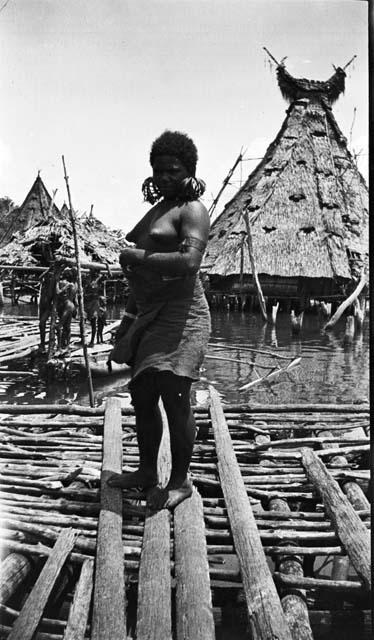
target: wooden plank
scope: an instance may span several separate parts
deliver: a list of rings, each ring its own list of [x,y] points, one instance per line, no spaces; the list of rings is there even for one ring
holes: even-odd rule
[[[229,517],[236,550],[239,560],[250,625],[254,640],[290,640],[290,631],[266,559],[256,524],[235,454],[221,403],[217,391],[210,385],[210,397],[211,401],[210,412],[215,438],[220,479]]]
[[[31,640],[37,627],[50,594],[61,569],[65,562],[68,555],[74,546],[75,534],[71,528],[62,531],[59,536],[54,547],[43,568],[14,625],[8,637],[8,640]]]
[[[371,579],[370,556],[370,533],[361,520],[350,502],[324,464],[310,448],[302,448],[302,462],[308,477],[319,493],[336,532],[340,539],[353,565],[364,584],[365,588],[370,589]]]
[[[137,640],[171,640],[172,636],[171,605],[170,524],[170,513],[164,509],[155,513],[147,509],[144,530],[142,551],[139,569],[137,623],[136,634]],[[158,475],[161,486],[165,486],[169,478],[171,466],[170,443],[169,432],[166,415],[161,400],[159,405],[163,423],[163,432],[158,457]]]
[[[74,595],[73,602],[71,606],[67,623],[64,635],[64,640],[84,640],[90,605],[93,586],[93,576],[94,564],[92,560],[86,560],[82,566],[80,577]]]
[[[192,496],[177,506],[174,512],[175,571],[176,583],[176,616],[177,640],[193,639],[198,640],[214,640],[215,634],[209,572],[203,512],[203,505],[201,497],[194,487]]]
[[[103,458],[101,478],[101,508],[98,527],[93,610],[92,621],[92,640],[122,640],[126,637],[124,565],[124,556],[122,538],[122,490],[117,487],[111,487],[107,484],[107,480],[113,472],[122,473],[122,441],[121,404],[119,398],[107,398],[105,410],[103,446]]]

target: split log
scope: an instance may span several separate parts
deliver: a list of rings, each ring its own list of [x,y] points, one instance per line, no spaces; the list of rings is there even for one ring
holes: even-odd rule
[[[92,640],[122,640],[126,636],[124,566],[124,561],[122,545],[122,489],[108,485],[107,480],[113,473],[122,473],[122,443],[121,406],[118,398],[108,398],[105,409],[102,470],[101,481],[101,507],[98,528],[94,596],[92,620]]]
[[[32,568],[32,564],[29,558],[23,555],[16,553],[10,553],[5,559],[1,561],[0,568],[0,603],[5,604],[13,594],[29,575]]]
[[[42,616],[43,611],[56,579],[74,545],[75,535],[71,529],[67,529],[61,533],[51,553],[21,611],[8,637],[8,640],[31,640]]]
[[[250,504],[247,495],[233,448],[229,432],[217,391],[210,385],[211,417],[215,436],[218,459],[218,467],[224,496],[230,520],[235,546],[239,559],[250,624],[254,639],[266,639],[289,640],[290,631],[282,609],[266,559]]]
[[[64,636],[64,640],[84,640],[88,617],[90,605],[93,586],[93,561],[87,560],[82,565],[79,581],[75,590],[73,602],[71,606]]]
[[[138,591],[138,605],[136,634],[138,640],[171,640],[172,636],[171,606],[170,521],[170,513],[164,509],[157,512],[152,512],[147,508],[144,530],[143,545],[139,568]],[[171,462],[169,431],[166,414],[161,400],[159,404],[163,425],[163,431],[158,458],[158,474],[161,486],[166,486],[170,474]]]
[[[209,576],[209,569],[205,536],[202,499],[195,488],[191,497],[177,506],[174,512],[175,573],[176,581],[176,614],[177,636],[178,640],[189,638],[196,640],[213,640],[215,636]]]
[[[312,450],[304,448],[302,452],[302,461],[310,481],[314,484],[322,499],[327,512],[339,537],[343,544],[355,569],[362,580],[366,589],[370,589],[371,578],[370,559],[370,534],[360,519],[349,501],[322,462]]]

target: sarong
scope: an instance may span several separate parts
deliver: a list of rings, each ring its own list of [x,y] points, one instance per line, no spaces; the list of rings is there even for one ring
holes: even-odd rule
[[[137,317],[127,332],[115,345],[110,357],[114,362],[130,364],[132,371],[132,383],[139,374],[147,369],[172,372],[176,375],[198,380],[210,333],[210,313],[199,275],[176,277],[170,277],[151,272],[143,267],[130,269],[126,274],[137,305]]]

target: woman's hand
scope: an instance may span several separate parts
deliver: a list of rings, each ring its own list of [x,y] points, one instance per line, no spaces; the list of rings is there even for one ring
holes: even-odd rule
[[[134,247],[126,247],[121,253],[119,259],[122,268],[123,268],[130,265],[134,265],[139,263],[139,255],[138,257],[139,250]]]

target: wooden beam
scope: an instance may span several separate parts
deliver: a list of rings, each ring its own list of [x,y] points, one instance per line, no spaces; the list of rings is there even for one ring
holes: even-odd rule
[[[218,392],[210,385],[210,411],[216,445],[218,461],[218,468],[223,492],[230,521],[235,547],[239,560],[248,613],[249,622],[254,640],[290,640],[290,631],[266,559],[255,520],[246,491],[234,450]]]
[[[46,604],[56,580],[70,552],[73,548],[76,535],[72,528],[62,530],[35,584],[22,609],[8,637],[8,640],[31,640],[35,632],[43,613]]]
[[[110,487],[107,483],[107,479],[114,473],[122,473],[122,439],[121,404],[119,398],[108,398],[105,407],[103,448],[103,459],[101,477],[101,507],[98,526],[93,611],[92,620],[92,640],[122,640],[126,637],[124,565],[124,558],[122,538],[122,490],[117,487]]]
[[[164,509],[154,513],[147,508],[144,530],[142,550],[139,569],[137,625],[136,632],[137,640],[171,640],[172,636],[171,605],[171,575],[170,552],[170,512]],[[163,427],[163,432],[158,457],[158,476],[161,487],[166,485],[170,475],[171,461],[169,432],[166,415],[161,400],[159,406],[161,412]]]
[[[366,589],[370,589],[371,579],[370,554],[370,533],[361,520],[348,499],[330,473],[324,464],[312,450],[308,448],[301,449],[302,457],[302,462],[310,482],[315,486],[323,501],[325,508],[340,539],[354,567],[361,578]]]
[[[177,506],[174,512],[175,575],[176,579],[176,614],[177,640],[184,640],[189,637],[198,640],[214,640],[215,634],[208,563],[202,498],[194,487],[192,496]]]
[[[91,600],[93,585],[93,578],[94,564],[92,560],[85,560],[82,566],[78,583],[76,587],[64,635],[64,640],[84,640]]]

